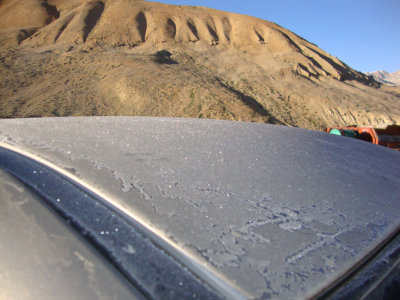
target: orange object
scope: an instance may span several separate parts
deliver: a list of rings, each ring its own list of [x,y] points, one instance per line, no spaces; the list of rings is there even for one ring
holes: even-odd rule
[[[339,131],[341,132],[341,135],[345,135],[345,131],[353,131],[355,135],[355,138],[376,144],[388,147],[400,151],[400,126],[396,125],[388,125],[390,126],[381,127],[359,126],[331,127],[327,128],[327,132],[335,131],[335,133]]]

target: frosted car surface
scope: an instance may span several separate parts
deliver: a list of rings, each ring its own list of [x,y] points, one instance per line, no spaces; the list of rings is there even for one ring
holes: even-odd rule
[[[223,121],[129,117],[93,117],[89,118],[76,118],[0,120],[1,145],[14,148],[44,159],[79,179],[172,246],[184,262],[190,262],[199,273],[207,270],[236,291],[235,295],[251,298],[293,298],[313,296],[339,279],[396,231],[400,225],[400,153],[375,145],[318,132],[272,125]]]

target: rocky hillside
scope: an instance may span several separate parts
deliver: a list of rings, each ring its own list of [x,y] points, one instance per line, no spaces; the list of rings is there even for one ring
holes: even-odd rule
[[[271,22],[247,16],[200,7],[176,6],[137,0],[107,0],[99,1],[77,0],[0,0],[0,117],[15,117],[87,115],[141,115],[213,118],[275,123],[317,129],[330,125],[400,123],[400,90],[382,86],[371,77],[355,71],[336,58],[293,33]]]

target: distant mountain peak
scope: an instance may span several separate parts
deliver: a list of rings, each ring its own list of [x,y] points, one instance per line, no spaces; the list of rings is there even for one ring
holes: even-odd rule
[[[400,84],[400,70],[390,73],[384,70],[380,70],[368,73],[365,74],[373,76],[375,80],[381,83],[388,85],[395,86],[399,86]]]

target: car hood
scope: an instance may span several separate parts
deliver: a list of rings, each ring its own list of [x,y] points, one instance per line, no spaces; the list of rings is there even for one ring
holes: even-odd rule
[[[237,122],[187,119],[135,117],[87,117],[83,118],[52,118],[0,120],[0,139],[1,145],[49,163],[87,186],[146,227],[199,269],[205,269],[237,291],[237,295],[252,298],[305,298],[314,296],[342,277],[395,233],[400,225],[400,153],[361,141],[302,129],[273,125]]]

